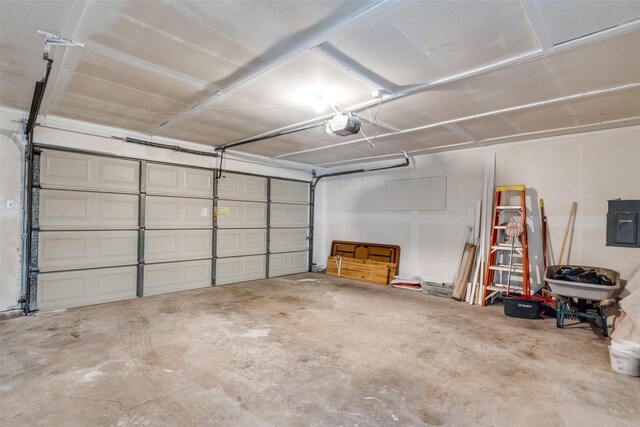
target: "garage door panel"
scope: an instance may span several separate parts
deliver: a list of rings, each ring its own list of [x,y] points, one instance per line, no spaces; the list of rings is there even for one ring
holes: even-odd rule
[[[309,209],[308,205],[299,205],[285,204],[271,203],[271,226],[276,227],[307,227],[309,218]]]
[[[269,273],[270,277],[282,276],[283,275],[299,273],[308,271],[308,251],[302,252],[283,253],[275,254],[271,254],[269,260]]]
[[[38,275],[38,309],[43,310],[50,310],[88,305],[134,298],[136,297],[136,289],[137,267],[133,266],[123,267],[60,272],[42,273]]]
[[[213,171],[201,169],[160,164],[148,163],[146,166],[146,190],[147,194],[160,194],[181,196],[202,197],[213,198],[213,182],[214,178]]]
[[[297,228],[295,229],[271,229],[270,234],[270,252],[284,252],[299,251],[308,249],[309,244],[308,239],[308,229]]]
[[[222,199],[238,200],[267,201],[267,178],[247,175],[228,173],[224,173],[218,183],[218,197]]]
[[[145,202],[145,224],[147,228],[169,228],[173,229],[190,228],[211,228],[213,223],[213,200],[152,196],[147,196]]]
[[[258,279],[266,278],[266,255],[241,257],[229,258],[216,259],[216,285],[220,285]]]
[[[258,228],[267,226],[267,203],[247,202],[220,200],[218,202],[218,210],[217,225],[221,228],[247,228],[254,227]]]
[[[51,150],[43,150],[41,155],[40,184],[43,188],[52,188],[81,189],[105,191],[135,192],[139,191],[139,162],[128,160]]]
[[[212,264],[210,260],[199,260],[195,261],[190,261],[145,265],[144,268],[144,290],[143,292],[145,296],[206,287],[211,286],[211,268]]]
[[[170,261],[189,260],[212,257],[212,230],[147,230],[145,233],[145,262],[149,263]]]
[[[302,182],[292,181],[277,179],[271,179],[271,199],[273,202],[290,203],[299,203],[304,204],[309,203],[309,184]]]
[[[266,254],[267,230],[265,229],[218,229],[216,238],[217,244],[217,257],[224,257],[245,255]]]
[[[38,267],[41,272],[50,271],[87,268],[113,266],[125,264],[137,264],[138,231],[89,231],[47,232],[39,232],[38,257]]]
[[[39,227],[44,230],[61,229],[77,230],[82,229],[102,229],[137,228],[138,222],[138,195],[96,193],[73,191],[42,189],[40,193]]]

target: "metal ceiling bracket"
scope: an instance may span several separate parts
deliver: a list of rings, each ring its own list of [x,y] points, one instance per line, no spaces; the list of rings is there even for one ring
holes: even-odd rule
[[[44,50],[43,59],[48,60],[51,46],[64,46],[79,47],[83,47],[86,45],[84,43],[71,39],[67,39],[63,37],[59,34],[40,29],[37,30],[37,33],[45,36],[45,43]]]

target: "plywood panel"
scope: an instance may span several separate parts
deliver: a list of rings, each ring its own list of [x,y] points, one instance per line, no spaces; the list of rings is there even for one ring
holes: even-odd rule
[[[53,150],[44,149],[41,156],[41,167],[40,184],[44,188],[88,189],[100,191],[121,192],[137,192],[139,188],[139,162],[135,161]]]
[[[216,285],[226,284],[252,280],[261,279],[266,277],[266,255],[260,255],[256,256],[228,258],[216,259]]]
[[[289,229],[284,228],[280,229],[270,229],[270,250],[272,253],[277,252],[287,252],[305,250],[309,248],[308,233],[308,229],[304,228],[297,228]]]
[[[271,202],[292,203],[300,203],[305,204],[309,203],[309,193],[310,189],[308,183],[294,181],[290,181],[278,179],[271,179]]]
[[[134,298],[136,297],[136,289],[137,267],[133,266],[113,268],[44,273],[38,275],[38,306],[40,310],[50,310],[88,305]]]
[[[73,230],[84,229],[102,229],[137,228],[138,222],[138,195],[115,194],[43,189],[40,193],[39,225],[42,230],[67,229]]]
[[[387,285],[392,280],[396,273],[396,264],[381,262],[365,259],[356,259],[337,256],[331,256],[327,258],[326,274],[341,277],[345,277],[383,285]]]
[[[213,201],[201,199],[169,197],[147,196],[145,202],[146,215],[145,224],[147,228],[168,228],[172,229],[187,228],[211,228],[213,223]]]
[[[205,230],[147,230],[145,233],[145,262],[149,263],[170,261],[191,260],[205,258],[210,258],[213,256],[212,243],[212,229]]]
[[[211,270],[212,264],[210,260],[200,260],[196,261],[191,261],[144,265],[144,288],[143,293],[145,296],[199,288],[210,286],[212,281]]]
[[[39,233],[38,252],[38,267],[41,272],[98,267],[115,266],[127,264],[137,264],[138,231],[93,231],[43,232]]]
[[[263,201],[267,201],[267,178],[247,175],[228,173],[225,172],[218,182],[218,197],[222,199],[237,200]]]
[[[309,207],[306,205],[296,205],[273,203],[271,205],[271,227],[307,227],[309,219]]]
[[[224,257],[246,255],[262,254],[266,253],[267,229],[221,229],[217,231],[217,246],[216,253],[218,257]]]
[[[213,171],[193,168],[160,164],[148,163],[146,166],[146,188],[147,194],[155,194],[174,195],[190,197],[213,197]]]
[[[300,273],[308,271],[308,251],[302,252],[283,253],[275,254],[271,254],[269,260],[269,273],[270,277],[280,276],[290,274]]]
[[[267,203],[234,201],[224,200],[219,200],[217,210],[218,214],[217,219],[217,225],[221,228],[262,228],[267,226]]]

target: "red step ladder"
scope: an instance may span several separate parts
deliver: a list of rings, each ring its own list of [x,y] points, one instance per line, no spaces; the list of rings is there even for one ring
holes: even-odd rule
[[[507,290],[507,284],[502,280],[496,283],[496,275],[503,279],[508,270],[523,282],[520,286],[511,284],[509,293],[517,293],[530,296],[530,278],[527,235],[525,185],[519,185],[496,186],[496,192],[489,250],[485,271],[485,277],[483,291],[482,305],[486,305],[487,300]],[[512,218],[516,218],[520,216],[519,220],[524,230],[520,237],[520,244],[515,246],[512,252],[512,245],[506,241],[506,223]],[[501,204],[508,203],[509,195],[513,196],[517,192],[520,201],[518,205]],[[508,257],[521,258],[520,263],[515,263]]]

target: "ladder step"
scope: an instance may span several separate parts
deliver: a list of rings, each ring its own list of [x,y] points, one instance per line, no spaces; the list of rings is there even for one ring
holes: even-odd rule
[[[493,265],[489,266],[489,270],[509,272],[509,265],[507,264],[499,264],[497,265]],[[523,269],[521,264],[513,264],[511,271],[514,273],[523,273]]]
[[[517,205],[519,206],[497,206],[496,209],[501,210],[516,210],[520,211],[521,210],[521,206]]]
[[[504,291],[508,288],[506,284],[495,283],[487,286],[487,289],[493,291]],[[510,286],[510,290],[520,292],[524,291],[522,286],[514,285],[513,284]]]
[[[497,244],[499,245],[494,245],[493,244],[492,249],[497,250],[503,250],[510,251],[512,248],[511,244]],[[514,245],[513,247],[514,251],[517,251],[523,248],[522,247],[521,245]]]
[[[498,226],[494,226],[494,229],[500,229],[504,230],[506,229],[506,225],[496,225]]]
[[[505,186],[500,186],[496,187],[496,192],[511,191],[515,191],[524,192],[526,188],[525,185],[503,185]]]

